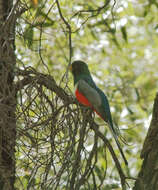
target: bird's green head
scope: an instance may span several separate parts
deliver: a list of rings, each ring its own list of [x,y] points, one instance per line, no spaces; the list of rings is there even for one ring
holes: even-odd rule
[[[80,76],[86,75],[90,75],[90,74],[87,64],[85,62],[78,60],[76,61],[75,61],[71,64],[70,69],[71,70],[74,77],[74,78]]]

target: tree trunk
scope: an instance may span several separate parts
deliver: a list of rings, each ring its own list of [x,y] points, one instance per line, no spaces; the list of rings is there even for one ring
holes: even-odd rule
[[[12,0],[0,0],[0,190],[14,190],[15,172],[15,147],[16,127],[15,112],[16,100],[15,93],[13,85],[13,79],[14,77],[13,72],[15,65],[15,56],[14,52],[15,48],[14,43],[14,17],[12,13],[14,12],[12,8],[13,2]]]
[[[133,190],[158,190],[158,93],[155,99],[153,110],[152,120],[149,128],[148,133],[144,142],[143,148],[141,154],[141,158],[144,159],[141,170],[140,171],[134,187]]]

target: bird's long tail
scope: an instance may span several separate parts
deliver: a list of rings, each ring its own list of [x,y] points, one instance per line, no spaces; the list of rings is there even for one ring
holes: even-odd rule
[[[122,150],[120,143],[118,139],[118,137],[115,130],[113,125],[112,122],[108,122],[109,126],[109,127],[114,138],[119,150],[126,165],[128,165],[128,163],[126,158]]]

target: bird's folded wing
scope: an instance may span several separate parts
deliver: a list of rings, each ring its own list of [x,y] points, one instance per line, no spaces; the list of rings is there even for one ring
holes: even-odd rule
[[[79,80],[77,86],[77,88],[79,91],[81,93],[86,97],[91,104],[92,105],[95,107],[96,107],[100,106],[102,102],[101,103],[101,98],[99,94],[96,89],[92,87],[84,80]]]

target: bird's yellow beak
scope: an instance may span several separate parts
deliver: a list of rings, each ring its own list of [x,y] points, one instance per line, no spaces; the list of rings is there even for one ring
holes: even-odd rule
[[[72,63],[69,67],[69,69],[72,73]]]

